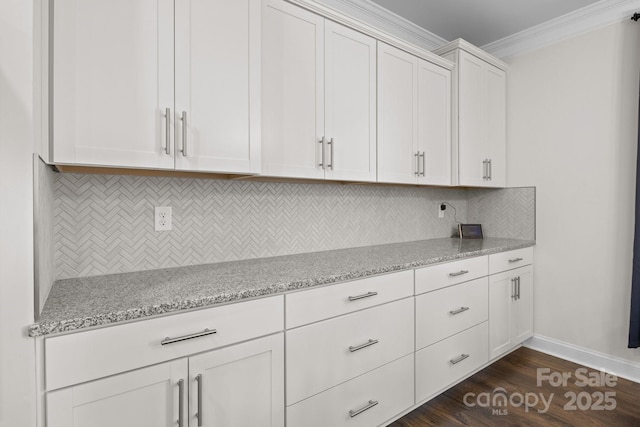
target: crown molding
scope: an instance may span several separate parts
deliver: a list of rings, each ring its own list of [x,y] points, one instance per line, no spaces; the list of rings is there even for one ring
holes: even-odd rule
[[[418,46],[429,51],[433,50],[447,43],[448,41],[369,0],[316,0],[323,4],[388,33]]]
[[[563,40],[630,18],[632,14],[640,9],[640,0],[602,0],[592,4],[556,18],[485,45],[480,48],[499,58],[504,59],[527,53]]]
[[[288,2],[302,7],[328,19],[351,28],[364,34],[421,58],[446,69],[453,69],[454,63],[433,53],[434,46],[425,47],[425,39],[420,43],[410,40],[410,36],[408,32],[400,34],[397,26],[394,32],[392,29],[382,28],[381,23],[374,23],[355,12],[355,9],[346,9],[345,5],[349,5],[353,6],[356,2],[364,4],[372,4],[372,8],[379,7],[385,13],[391,13],[378,6],[368,0],[285,0]],[[342,8],[338,7],[340,3],[344,6]]]
[[[506,72],[509,68],[508,64],[493,56],[488,53],[463,39],[459,38],[433,51],[436,55],[444,56],[458,49],[463,50]]]

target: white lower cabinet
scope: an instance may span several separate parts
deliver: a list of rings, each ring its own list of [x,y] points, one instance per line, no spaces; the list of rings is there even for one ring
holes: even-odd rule
[[[186,394],[180,393],[178,382],[182,380],[182,386],[185,391],[188,371],[188,362],[185,357],[176,361],[169,362],[98,380],[73,386],[47,393],[47,427],[111,427],[116,426],[129,427],[173,427],[180,418],[179,408],[186,408]],[[182,395],[182,406],[178,403]],[[182,417],[187,416],[183,411]]]
[[[416,352],[416,402],[419,403],[438,394],[462,378],[488,362],[488,326],[486,321],[480,324]]]
[[[321,393],[287,408],[287,427],[293,427],[360,426],[367,427],[380,425],[414,404],[414,357],[413,353]]]
[[[424,403],[523,342],[533,334],[533,249],[527,248],[367,278],[250,301],[73,334],[55,336],[45,339],[47,427],[139,427],[284,426],[286,415],[287,426],[383,426],[402,413]]]
[[[189,359],[190,382],[189,399],[190,415],[189,426],[284,426],[284,345],[283,333],[188,358]]]
[[[416,349],[420,349],[439,341],[478,324],[488,320],[488,280],[486,276],[472,281],[416,296]]]
[[[286,351],[287,367],[287,404],[290,405],[413,352],[414,348],[414,298],[407,298],[402,300],[382,305],[296,329],[287,331]]]
[[[125,427],[198,426],[284,426],[284,365],[283,334],[281,333],[194,356],[161,364],[66,388],[47,393],[47,413],[48,427],[111,427],[116,425]]]
[[[490,359],[493,359],[509,351],[533,335],[533,266],[530,265],[490,276],[489,293],[490,350]]]

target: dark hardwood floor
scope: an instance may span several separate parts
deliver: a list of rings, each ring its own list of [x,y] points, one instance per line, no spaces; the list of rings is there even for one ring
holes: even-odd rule
[[[391,424],[394,427],[453,426],[607,426],[615,427],[640,426],[640,384],[619,378],[613,386],[611,377],[603,376],[600,372],[526,348],[520,348]],[[548,368],[539,374],[538,368]],[[565,382],[560,378],[569,375]],[[538,375],[542,381],[538,386]],[[575,371],[581,367],[585,370]]]

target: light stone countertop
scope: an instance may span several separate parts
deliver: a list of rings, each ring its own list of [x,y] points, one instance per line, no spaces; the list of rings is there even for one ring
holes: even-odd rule
[[[29,336],[34,337],[127,321],[157,315],[274,294],[413,268],[441,262],[508,251],[535,245],[535,241],[492,238],[480,240],[462,240],[455,238],[436,239],[282,256],[137,272],[61,280],[55,282],[45,305],[39,322],[28,327]]]

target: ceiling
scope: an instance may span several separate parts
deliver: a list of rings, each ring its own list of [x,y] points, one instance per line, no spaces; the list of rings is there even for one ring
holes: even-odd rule
[[[372,1],[402,17],[435,34],[449,41],[459,38],[463,38],[475,45],[482,46],[597,2],[600,0],[372,0]]]

